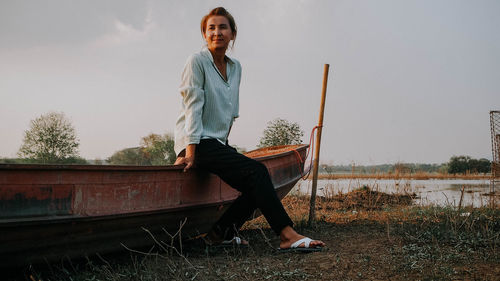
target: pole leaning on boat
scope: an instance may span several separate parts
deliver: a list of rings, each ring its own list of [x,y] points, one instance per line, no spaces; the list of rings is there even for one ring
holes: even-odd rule
[[[315,216],[315,204],[317,189],[317,185],[318,171],[320,150],[321,136],[323,124],[323,120],[325,104],[326,96],[327,84],[328,80],[329,64],[325,64],[324,67],[323,81],[321,103],[320,108],[319,119],[317,129],[316,148],[315,152],[315,156],[313,164],[313,181],[311,193],[310,206],[309,218],[308,222],[308,226],[311,226],[314,220]]]

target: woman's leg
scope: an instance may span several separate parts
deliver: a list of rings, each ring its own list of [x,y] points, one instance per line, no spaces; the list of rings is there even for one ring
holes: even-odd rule
[[[216,236],[225,240],[228,240],[235,236],[241,227],[246,221],[250,219],[256,208],[257,209],[255,201],[250,198],[246,193],[242,193],[230,206],[213,226],[212,230]]]
[[[216,224],[213,230],[226,238],[230,238],[252,214],[256,208],[259,208],[274,231],[279,235],[286,226],[293,226],[293,223],[287,214],[275,191],[266,167],[261,163],[247,157],[237,152],[232,148],[222,144],[216,140],[203,140],[197,145],[196,158],[196,164],[199,168],[204,169],[217,175],[228,184],[242,193],[223,215]]]

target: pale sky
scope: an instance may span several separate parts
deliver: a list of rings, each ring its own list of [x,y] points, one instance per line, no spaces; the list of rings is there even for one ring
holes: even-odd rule
[[[51,111],[64,112],[74,125],[80,140],[80,155],[88,159],[104,159],[123,148],[138,146],[141,138],[151,133],[173,133],[180,106],[179,83],[185,59],[204,45],[199,29],[200,18],[212,8],[223,5],[233,14],[238,26],[238,35],[234,49],[228,55],[236,58],[242,63],[243,73],[240,91],[240,117],[233,126],[229,142],[249,150],[256,147],[268,122],[278,117],[299,123],[305,132],[304,142],[308,142],[310,131],[318,121],[323,65],[330,64],[330,71],[320,161],[329,164],[373,164],[402,162],[443,163],[454,155],[467,155],[477,158],[491,158],[489,111],[500,109],[500,1],[421,0],[417,1],[386,0],[368,1],[296,1],[290,0],[232,1],[68,1],[38,1],[0,0],[0,157],[15,157],[31,120]]]

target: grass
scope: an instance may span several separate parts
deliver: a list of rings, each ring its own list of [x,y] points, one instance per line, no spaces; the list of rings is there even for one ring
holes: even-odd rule
[[[158,241],[145,253],[129,252],[115,256],[97,256],[82,262],[74,263],[67,261],[42,269],[33,267],[25,271],[23,277],[27,280],[358,280],[362,279],[379,280],[451,280],[462,279],[497,280],[500,275],[500,210],[498,206],[477,208],[462,206],[413,206],[413,194],[388,194],[376,191],[366,185],[356,190],[317,198],[316,222],[311,228],[307,227],[309,197],[301,194],[284,197],[283,203],[299,231],[304,234],[325,241],[329,247],[322,252],[310,254],[278,254],[275,249],[280,242],[262,217],[247,222],[239,234],[250,242],[250,248],[207,248],[201,239],[183,242],[181,248],[178,241]]]
[[[400,225],[395,229],[397,234],[405,238],[405,245],[393,249],[396,256],[405,256],[405,261],[399,265],[399,270],[417,275],[430,273],[425,271],[430,269],[433,279],[446,279],[466,273],[477,275],[481,265],[494,264],[498,267],[500,260],[499,248],[500,244],[500,231],[499,210],[484,208],[477,209],[467,208],[460,210],[456,208],[444,207],[422,207],[407,209],[403,218],[395,218],[392,222]],[[486,277],[488,272],[482,272]],[[476,266],[470,264],[475,261]]]

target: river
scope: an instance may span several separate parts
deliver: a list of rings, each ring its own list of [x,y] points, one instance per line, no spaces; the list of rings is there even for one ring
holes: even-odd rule
[[[326,197],[334,195],[340,192],[344,193],[366,186],[373,190],[388,193],[416,193],[418,197],[414,200],[416,204],[427,205],[454,206],[458,206],[460,201],[462,186],[464,190],[462,206],[471,206],[475,207],[486,206],[490,201],[490,180],[410,180],[406,179],[392,180],[362,179],[338,179],[336,180],[318,180],[317,195]],[[297,183],[291,193],[310,194],[311,192],[312,184],[311,180],[302,180]],[[495,195],[497,203],[500,201],[500,188],[497,185]]]

